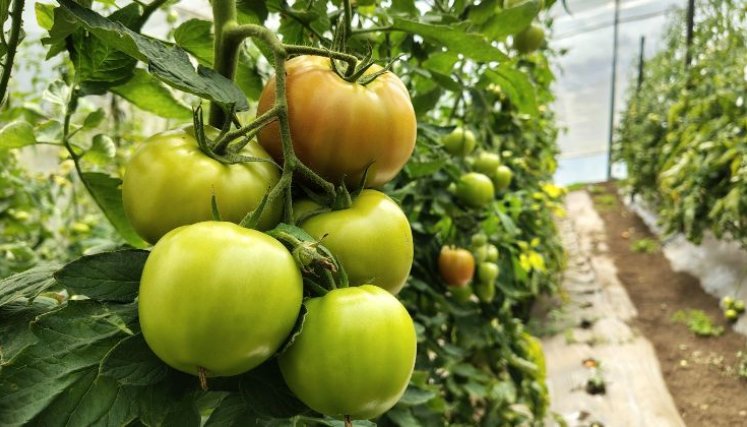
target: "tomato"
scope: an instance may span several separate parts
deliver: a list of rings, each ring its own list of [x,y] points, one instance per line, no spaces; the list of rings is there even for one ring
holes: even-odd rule
[[[291,254],[280,242],[258,231],[243,228],[232,223],[208,221],[178,228],[162,237],[148,256],[141,279],[139,294],[139,318],[143,336],[151,349],[164,362],[177,370],[196,375],[202,366],[209,376],[227,376],[240,374],[257,366],[274,354],[292,330],[300,311],[303,291],[301,275]]]
[[[498,248],[494,245],[490,244],[485,246],[487,246],[487,252],[486,261],[491,262],[497,262],[499,255]]]
[[[471,238],[471,242],[473,247],[478,247],[483,246],[487,244],[488,240],[487,236],[483,233],[475,233]]]
[[[457,127],[449,134],[442,137],[442,143],[446,151],[452,155],[465,156],[471,153],[474,149],[476,145],[476,140],[474,134],[471,130],[466,130],[461,127]]]
[[[474,275],[475,267],[475,260],[472,254],[468,250],[454,247],[444,246],[441,250],[438,261],[439,271],[444,281],[449,285],[455,287],[463,287],[470,283]]]
[[[496,262],[498,258],[498,251],[497,247],[491,244],[486,244],[475,249],[475,257],[478,263],[489,262]]]
[[[501,164],[500,156],[498,154],[487,152],[483,152],[478,155],[474,161],[473,167],[474,171],[481,173],[488,176],[492,176],[496,170]]]
[[[282,374],[289,388],[309,407],[325,415],[336,417],[349,416],[354,419],[368,419],[376,417],[393,407],[405,391],[413,371],[416,353],[416,335],[412,319],[402,304],[388,292],[376,286],[365,285],[334,290],[322,297],[309,299],[305,303],[307,314],[300,333],[287,351],[280,355],[279,362]]]
[[[344,268],[352,285],[372,284],[383,288],[394,294],[398,293],[405,284],[412,266],[414,254],[413,238],[408,219],[399,206],[385,194],[375,190],[366,189],[360,192],[349,208],[318,214],[304,221],[300,226],[318,240],[335,255]]]
[[[740,314],[745,312],[745,303],[742,299],[739,299],[735,300],[732,307],[736,312]]]
[[[295,153],[302,162],[331,182],[339,185],[344,177],[348,186],[357,187],[366,168],[370,165],[367,177],[367,187],[378,187],[393,179],[410,157],[414,149],[417,130],[415,113],[407,89],[398,77],[389,71],[366,85],[347,82],[335,73],[328,58],[316,56],[299,56],[286,62],[288,110],[291,132]],[[279,125],[276,121],[262,129],[258,135],[259,142],[276,160],[281,161],[282,153]],[[273,107],[275,99],[275,82],[272,78],[265,87],[260,97],[258,108],[258,116]],[[367,76],[382,68],[374,64],[368,71]]]
[[[543,28],[536,25],[532,25],[514,36],[513,47],[519,52],[524,54],[533,52],[541,47],[545,40],[545,34]]]
[[[127,164],[122,187],[124,209],[127,217],[138,234],[150,243],[154,243],[169,231],[178,227],[212,219],[211,200],[214,194],[223,220],[238,223],[248,213],[256,208],[266,193],[279,179],[279,170],[270,163],[260,162],[226,165],[204,154],[199,148],[191,128],[187,128],[159,134],[148,139],[135,153]],[[259,229],[268,229],[277,224],[282,213],[282,200],[278,199],[271,204],[267,205],[259,223]],[[242,151],[243,155],[269,158],[266,152],[253,141]],[[207,133],[215,134],[218,130],[207,128]]]
[[[721,302],[721,306],[724,310],[725,309],[733,308],[735,301],[736,300],[732,297],[728,296],[722,298]]]
[[[726,319],[732,322],[733,322],[737,321],[739,317],[739,313],[736,310],[732,309],[728,309],[724,311],[724,315]]]
[[[493,176],[493,180],[495,187],[498,191],[502,191],[508,188],[513,178],[513,173],[511,169],[504,165],[500,165],[494,172]]]
[[[459,199],[466,205],[470,207],[477,208],[483,207],[493,201],[495,194],[494,186],[491,180],[484,174],[472,172],[462,175],[457,183],[456,194]]]
[[[484,283],[489,283],[494,284],[499,274],[499,269],[498,265],[492,262],[483,262],[479,264],[477,272],[478,277],[478,281]]]
[[[504,8],[512,8],[520,5],[527,2],[529,0],[504,0]],[[542,0],[540,2],[540,9],[544,8],[544,1]]]
[[[469,301],[473,293],[473,291],[470,285],[459,287],[461,286],[452,286],[448,289],[455,300],[461,303],[465,303]]]

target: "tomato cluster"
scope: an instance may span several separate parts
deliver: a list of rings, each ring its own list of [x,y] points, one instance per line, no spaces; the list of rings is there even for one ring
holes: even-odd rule
[[[145,142],[129,161],[123,184],[124,205],[133,229],[154,246],[147,260],[139,287],[139,313],[143,336],[154,353],[172,368],[201,377],[238,375],[253,369],[279,352],[280,370],[289,388],[311,409],[332,417],[373,418],[390,409],[404,393],[415,365],[416,335],[413,320],[395,296],[406,283],[413,261],[413,237],[408,219],[396,202],[383,193],[369,188],[353,192],[352,198],[338,197],[327,205],[302,197],[285,204],[281,197],[263,204],[266,193],[280,182],[280,172],[270,159],[284,160],[277,122],[259,132],[259,141],[242,146],[240,153],[256,160],[247,163],[226,161],[210,141],[203,143],[191,127],[157,135]],[[368,187],[382,186],[396,175],[411,155],[415,143],[416,123],[410,97],[400,79],[387,71],[364,85],[337,74],[327,58],[303,56],[287,62],[287,110],[295,154],[312,171],[337,184],[355,185],[366,175]],[[304,273],[308,272],[304,251],[317,251],[320,242],[341,271],[328,289],[318,285],[304,289]],[[266,230],[278,226],[284,206],[292,206],[300,227],[313,241],[286,240]],[[270,80],[259,103],[258,116],[275,104],[275,82]],[[262,209],[255,230],[236,225],[256,209]],[[206,136],[216,138],[218,130],[205,128]],[[373,66],[362,78],[380,70]],[[350,194],[343,186],[337,193]]]

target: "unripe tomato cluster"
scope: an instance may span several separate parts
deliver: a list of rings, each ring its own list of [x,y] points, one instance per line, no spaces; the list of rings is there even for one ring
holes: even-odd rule
[[[513,173],[510,168],[502,164],[500,156],[496,153],[486,152],[481,152],[475,157],[467,157],[466,162],[473,170],[462,175],[450,189],[464,205],[471,208],[480,209],[486,207],[494,200],[496,193],[506,190],[510,185],[513,178]],[[474,134],[470,131],[457,126],[451,133],[444,136],[441,141],[444,149],[451,154],[462,157],[468,156],[474,149],[476,142]]]
[[[391,408],[404,393],[415,365],[416,335],[412,317],[394,295],[405,285],[413,262],[413,237],[407,217],[393,199],[374,189],[361,189],[349,205],[330,210],[308,199],[291,201],[301,228],[331,252],[344,271],[351,286],[332,289],[308,299],[298,257],[282,243],[264,232],[236,225],[259,205],[268,190],[279,182],[280,172],[271,162],[223,163],[220,156],[198,143],[193,129],[185,128],[151,137],[132,157],[123,180],[123,203],[132,227],[153,247],[142,274],[138,302],[142,333],[151,350],[171,368],[202,377],[240,375],[267,361],[294,335],[278,357],[281,372],[289,388],[311,409],[331,417],[374,418]],[[287,109],[295,154],[311,170],[336,184],[358,185],[365,173],[367,188],[383,185],[394,177],[410,157],[415,143],[416,121],[409,95],[401,81],[389,71],[364,85],[344,80],[334,72],[328,58],[297,57],[287,62]],[[262,129],[258,140],[241,149],[242,155],[283,161],[277,124]],[[278,225],[285,204],[281,198],[265,206],[257,228],[266,231]],[[275,80],[268,82],[260,100],[258,115],[275,105]],[[306,313],[299,332],[293,331],[304,305]],[[217,130],[206,127],[208,137],[217,136]],[[223,221],[211,220],[217,211]],[[379,70],[373,67],[363,77]]]
[[[723,311],[724,316],[728,321],[732,322],[736,322],[739,318],[745,311],[745,304],[744,300],[740,299],[736,299],[729,296],[725,296],[721,301],[721,307]]]

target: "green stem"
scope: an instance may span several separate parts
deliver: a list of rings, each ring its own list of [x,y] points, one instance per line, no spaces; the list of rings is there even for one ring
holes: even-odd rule
[[[353,55],[341,52],[332,51],[325,49],[306,46],[290,45],[285,45],[286,52],[290,55],[309,55],[322,56],[347,62],[350,69],[355,69],[358,61],[357,57]]]
[[[352,8],[350,0],[343,0],[344,9],[345,31],[343,41],[343,46],[345,46],[348,39],[352,33]]]
[[[220,138],[214,144],[213,151],[219,154],[224,154],[227,147],[230,142],[236,139],[247,135],[255,131],[260,129],[278,118],[279,108],[275,106],[254,120],[246,126],[236,130],[227,132]]]
[[[23,18],[23,12],[25,0],[14,0],[12,10],[10,13],[12,22],[11,26],[9,39],[7,45],[6,60],[0,78],[0,106],[4,103],[6,93],[11,74],[14,59],[20,39],[21,30]],[[0,31],[2,31],[1,26]]]
[[[374,32],[384,32],[403,31],[393,26],[377,26],[379,27],[360,28],[351,30],[353,34],[358,34]]]
[[[143,12],[136,25],[135,24],[135,29],[137,30],[141,29],[144,24],[145,24],[152,14],[165,4],[169,0],[155,0],[143,7]]]
[[[227,36],[229,30],[237,25],[237,13],[235,0],[212,0],[212,7],[215,33],[214,42],[214,62],[213,66],[214,70],[232,81],[235,75],[238,59],[239,50],[242,39],[238,41]],[[217,128],[222,128],[224,123],[228,119],[222,108],[217,103],[211,104],[209,124]]]

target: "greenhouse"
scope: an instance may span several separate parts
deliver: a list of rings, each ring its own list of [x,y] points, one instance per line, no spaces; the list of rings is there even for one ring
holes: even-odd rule
[[[241,426],[724,427],[747,426],[747,105],[747,2],[735,0],[0,0],[0,427],[237,427]]]

